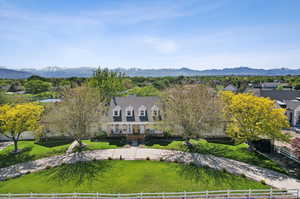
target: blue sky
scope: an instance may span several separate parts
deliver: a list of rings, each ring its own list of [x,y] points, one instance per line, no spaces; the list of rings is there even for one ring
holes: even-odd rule
[[[195,69],[202,69],[247,66],[257,68],[277,68],[281,67],[300,68],[300,0],[153,0],[33,0],[0,0],[0,66],[41,68],[47,66],[77,67],[82,66],[100,66],[114,68],[118,67],[163,68],[174,68],[187,67]]]

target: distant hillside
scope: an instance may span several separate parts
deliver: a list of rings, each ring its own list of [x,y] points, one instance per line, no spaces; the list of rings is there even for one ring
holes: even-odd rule
[[[13,70],[4,68],[0,68],[0,79],[22,79],[27,78],[31,76],[33,75],[29,72]]]
[[[44,77],[55,77],[59,78],[76,77],[88,77],[92,76],[93,72],[96,69],[94,68],[87,67],[69,68],[51,67],[45,67],[47,68],[39,69],[22,69],[22,71],[29,72],[33,74],[38,75]]]
[[[211,76],[215,75],[219,76],[232,75],[248,75],[257,76],[262,75],[266,76],[277,75],[300,75],[300,69],[287,69],[289,68],[271,69],[267,70],[263,69],[257,69],[246,67],[239,67],[235,68],[216,69],[206,70],[193,70],[188,68],[172,69],[149,69],[129,68],[131,69],[119,68],[113,70],[117,72],[121,72],[129,76],[139,76],[152,77],[175,76]],[[19,72],[26,74],[33,74],[45,77],[90,77],[95,69],[90,67],[69,68],[51,67],[40,69],[23,69],[20,71],[14,71]],[[5,74],[0,77],[2,78],[9,78]]]

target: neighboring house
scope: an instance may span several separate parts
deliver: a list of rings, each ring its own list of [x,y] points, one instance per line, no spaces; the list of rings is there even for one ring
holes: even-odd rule
[[[230,84],[228,85],[222,90],[226,91],[237,92],[238,90],[234,85]]]
[[[262,82],[264,83],[252,84],[252,88],[258,88],[264,90],[273,90],[277,89],[281,87],[283,91],[284,90],[292,90],[292,86],[291,88],[288,83],[274,82]]]
[[[286,102],[286,108],[287,112],[286,113],[291,126],[294,127],[300,127],[300,100],[289,100],[287,101]]]
[[[300,91],[294,90],[269,90],[253,89],[249,88],[244,92],[252,93],[257,96],[261,97],[265,97],[269,98],[273,100],[284,102],[287,100],[295,100],[298,98],[300,98]]]
[[[250,92],[257,96],[269,98],[273,100],[281,107],[286,109],[286,114],[290,123],[291,127],[296,127],[300,126],[300,91],[292,90],[270,90],[252,89],[248,89],[247,92]]]
[[[119,97],[115,97],[111,100],[108,115],[108,122],[106,126],[106,130],[108,134],[115,135],[134,135],[157,134],[162,134],[162,131],[157,130],[153,129],[153,126],[162,119],[161,117],[158,97],[141,97],[130,95],[131,96]]]

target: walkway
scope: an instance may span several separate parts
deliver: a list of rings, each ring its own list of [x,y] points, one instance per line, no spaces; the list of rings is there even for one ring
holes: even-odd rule
[[[300,189],[300,181],[277,172],[267,169],[258,167],[234,160],[208,155],[175,151],[169,150],[151,149],[132,147],[130,148],[112,149],[88,151],[66,155],[54,156],[33,161],[18,164],[8,167],[0,169],[0,180],[4,180],[8,178],[12,178],[33,172],[60,165],[64,163],[68,164],[80,161],[100,160],[115,159],[119,159],[121,158],[127,160],[143,160],[147,159],[154,160],[159,160],[163,159],[166,161],[173,161],[185,163],[193,163],[199,166],[207,166],[219,170],[226,169],[229,173],[241,175],[242,174],[251,179],[258,181],[264,180],[267,184],[279,189]]]
[[[0,151],[7,147],[8,146],[14,143],[12,142],[0,142]]]

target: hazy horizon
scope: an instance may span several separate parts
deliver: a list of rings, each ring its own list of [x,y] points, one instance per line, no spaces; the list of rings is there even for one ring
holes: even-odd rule
[[[162,68],[187,68],[199,70],[213,69],[234,68],[242,66],[264,69],[283,68],[300,69],[300,13],[298,9],[300,5],[300,1],[296,0],[287,1],[283,0],[274,1],[248,0],[241,1],[227,0],[170,0],[158,1],[135,0],[113,1],[81,0],[75,1],[49,0],[0,0],[0,66],[5,66],[11,69],[32,68],[40,69],[49,66],[54,66],[70,68],[79,67],[93,67],[157,69]]]
[[[151,70],[170,69],[178,70],[179,69],[185,68],[193,70],[200,70],[198,71],[207,70],[212,70],[216,69],[218,70],[231,69],[242,68],[261,69],[267,70],[278,69],[283,69],[300,70],[300,67],[291,68],[287,67],[276,67],[266,68],[260,67],[262,68],[257,67],[245,66],[229,67],[219,68],[215,67],[203,68],[202,69],[198,67],[199,68],[185,67],[142,67],[144,68],[136,67],[115,67],[95,66],[69,66],[71,67],[65,66],[55,66],[35,67],[29,67],[31,66],[23,67],[20,66],[14,67],[0,66],[0,68],[10,69],[15,70],[27,70],[31,69],[38,70],[46,69],[50,67],[52,68],[57,67],[61,69],[67,69],[90,68],[95,68],[95,69],[99,67],[102,68],[117,69],[119,68],[128,70],[133,69]]]

